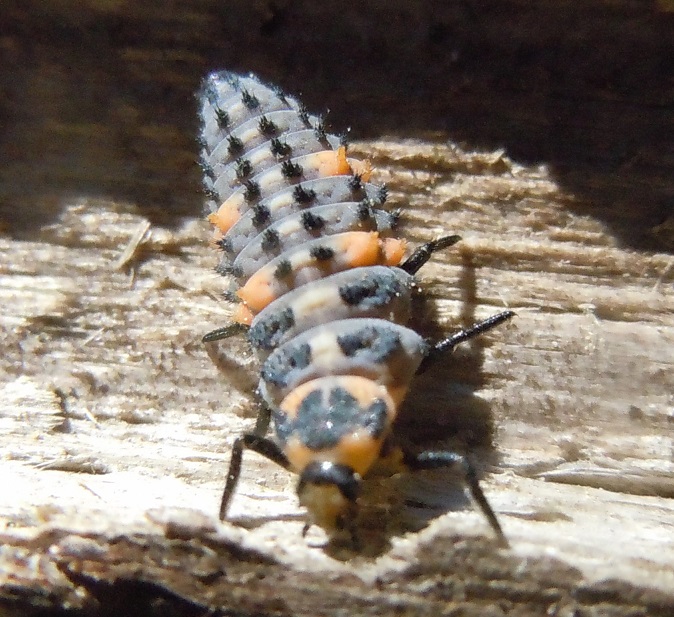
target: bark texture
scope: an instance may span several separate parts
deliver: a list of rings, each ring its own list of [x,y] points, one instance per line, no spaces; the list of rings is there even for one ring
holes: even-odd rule
[[[10,0],[0,10],[0,253],[0,446],[0,612],[9,615],[81,614],[234,615],[671,615],[674,611],[674,394],[674,179],[673,6],[671,2],[309,2],[37,2]],[[254,455],[245,456],[242,482],[231,509],[235,525],[217,523],[216,514],[232,440],[254,422],[255,364],[242,340],[204,347],[201,335],[226,323],[232,307],[220,297],[227,284],[211,270],[217,261],[200,208],[194,93],[203,74],[215,68],[254,72],[302,98],[313,112],[327,109],[334,132],[352,131],[352,153],[370,160],[404,216],[404,233],[415,245],[446,233],[460,233],[464,240],[423,267],[418,278],[426,296],[419,327],[435,337],[507,307],[518,317],[418,379],[400,418],[399,433],[418,447],[443,445],[469,452],[483,474],[483,485],[513,547],[497,550],[484,520],[470,505],[457,478],[446,472],[369,480],[362,516],[363,551],[327,544],[316,530],[301,538],[303,520],[289,475]]]

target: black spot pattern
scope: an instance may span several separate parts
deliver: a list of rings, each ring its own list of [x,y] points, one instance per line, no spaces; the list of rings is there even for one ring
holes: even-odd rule
[[[242,141],[238,137],[232,136],[227,137],[228,143],[228,151],[231,156],[236,156],[241,153],[244,149],[244,145]]]
[[[337,336],[337,341],[344,355],[350,357],[354,357],[364,352],[368,352],[368,357],[372,362],[383,363],[395,353],[401,350],[401,343],[400,338],[395,331],[372,327],[366,327],[355,333]]]
[[[284,161],[281,166],[282,173],[286,178],[291,179],[301,177],[303,173],[303,169],[301,165],[290,161]]]
[[[277,138],[273,138],[270,143],[270,149],[273,155],[279,157],[285,157],[291,155],[292,148],[286,143]]]
[[[329,261],[335,257],[335,252],[332,248],[323,246],[317,246],[311,248],[310,253],[311,257],[318,261]]]
[[[276,135],[278,131],[276,124],[265,116],[262,116],[258,124],[258,128],[260,133],[268,137],[271,137]]]
[[[255,109],[259,107],[260,103],[256,96],[252,95],[246,90],[242,90],[241,95],[242,100],[245,106],[249,109]]]
[[[277,231],[272,229],[266,229],[263,233],[263,237],[262,246],[265,251],[270,251],[274,250],[278,248],[280,244],[280,240],[279,235]]]
[[[268,358],[263,365],[261,371],[261,376],[266,382],[271,383],[278,387],[286,387],[289,371],[306,369],[310,364],[312,359],[310,347],[306,342],[298,345],[289,344],[283,348],[281,353],[275,353]]]
[[[248,336],[250,343],[256,348],[266,350],[272,350],[277,346],[279,341],[286,331],[293,327],[295,323],[293,312],[291,308],[287,308],[279,313],[273,314],[265,319],[259,320],[251,326]]]
[[[311,189],[307,190],[299,184],[293,189],[293,196],[296,202],[303,204],[308,204],[312,202],[316,197],[316,193]]]
[[[292,264],[287,260],[281,260],[278,264],[274,272],[274,276],[278,279],[282,279],[288,276],[292,273]]]
[[[215,111],[217,121],[219,128],[224,129],[228,126],[230,121],[229,118],[229,114],[225,111],[219,108],[216,108]]]
[[[269,220],[271,215],[269,210],[266,206],[258,205],[253,208],[253,225],[258,228],[266,224]]]
[[[329,391],[327,401],[325,399],[325,392],[318,390],[309,393],[302,402],[293,421],[286,419],[284,430],[280,432],[286,439],[290,436],[297,437],[305,446],[317,452],[335,447],[343,437],[363,427],[375,438],[380,436],[386,427],[386,406],[384,401],[378,399],[364,409],[350,392],[338,386]]]
[[[401,287],[400,283],[395,277],[384,277],[373,275],[367,275],[360,281],[346,284],[339,287],[339,295],[346,304],[363,308],[370,308],[383,305],[391,302],[396,295],[404,291]]]
[[[244,197],[246,201],[251,202],[256,201],[260,197],[261,191],[258,182],[248,181],[244,183],[245,189]]]
[[[302,213],[302,223],[304,227],[307,231],[319,231],[325,227],[325,220],[321,217],[308,211]]]
[[[250,161],[246,159],[239,159],[236,163],[236,175],[239,180],[243,180],[252,174],[252,165]]]

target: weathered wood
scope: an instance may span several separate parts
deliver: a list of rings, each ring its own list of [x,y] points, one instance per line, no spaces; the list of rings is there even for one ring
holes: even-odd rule
[[[674,609],[673,463],[674,379],[674,259],[671,254],[672,193],[671,94],[658,89],[672,70],[661,61],[674,51],[670,16],[623,3],[520,6],[519,20],[497,15],[479,2],[426,10],[392,3],[388,16],[359,6],[359,13],[292,3],[218,11],[215,3],[188,3],[160,16],[149,8],[83,2],[76,14],[56,3],[46,17],[31,2],[9,2],[2,51],[15,62],[14,80],[3,62],[3,109],[11,121],[0,143],[6,161],[1,173],[0,303],[0,438],[2,445],[0,509],[0,606],[13,615],[66,606],[90,611],[201,614],[208,608],[245,615],[415,614],[671,614]],[[508,306],[518,313],[514,321],[455,354],[449,363],[419,378],[402,416],[399,431],[418,445],[443,443],[468,450],[484,472],[484,487],[513,546],[497,551],[488,528],[453,477],[438,473],[372,481],[362,520],[364,551],[325,546],[316,529],[304,540],[291,477],[255,456],[245,456],[242,484],[231,509],[237,526],[215,521],[231,442],[254,418],[254,363],[243,342],[203,346],[199,337],[226,322],[232,307],[219,298],[227,282],[214,274],[208,226],[199,216],[191,94],[210,64],[259,70],[305,92],[313,108],[330,107],[339,125],[372,137],[353,144],[352,153],[369,158],[405,217],[405,234],[416,244],[453,231],[465,239],[424,266],[418,277],[438,324],[421,323],[429,334],[452,330]],[[316,40],[343,40],[338,60]],[[595,67],[576,63],[582,50]],[[616,53],[633,45],[629,59]]]

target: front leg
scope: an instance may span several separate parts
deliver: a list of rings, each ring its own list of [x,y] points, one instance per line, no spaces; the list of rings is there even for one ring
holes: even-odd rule
[[[271,419],[271,410],[264,401],[260,401],[259,404],[258,414],[256,419],[256,423],[252,434],[263,437],[267,434]]]
[[[225,487],[222,496],[219,517],[221,521],[226,518],[227,510],[230,502],[239,480],[241,468],[243,450],[246,449],[252,450],[263,456],[287,470],[291,469],[290,463],[285,455],[276,443],[266,438],[255,433],[245,433],[235,440],[232,449],[230,464]]]

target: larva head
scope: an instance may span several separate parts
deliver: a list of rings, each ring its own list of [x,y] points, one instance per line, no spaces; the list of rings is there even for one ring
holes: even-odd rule
[[[395,404],[384,387],[369,379],[357,376],[329,376],[312,380],[297,387],[282,402],[276,419],[277,433],[285,453],[292,465],[300,474],[298,493],[300,501],[308,510],[309,521],[322,527],[330,534],[350,526],[355,513],[361,478],[378,458],[395,413]]]
[[[302,472],[297,489],[300,504],[308,510],[308,523],[318,525],[331,535],[343,530],[347,530],[352,534],[351,527],[356,514],[356,500],[360,491],[361,477],[348,466],[326,461],[313,461]]]

